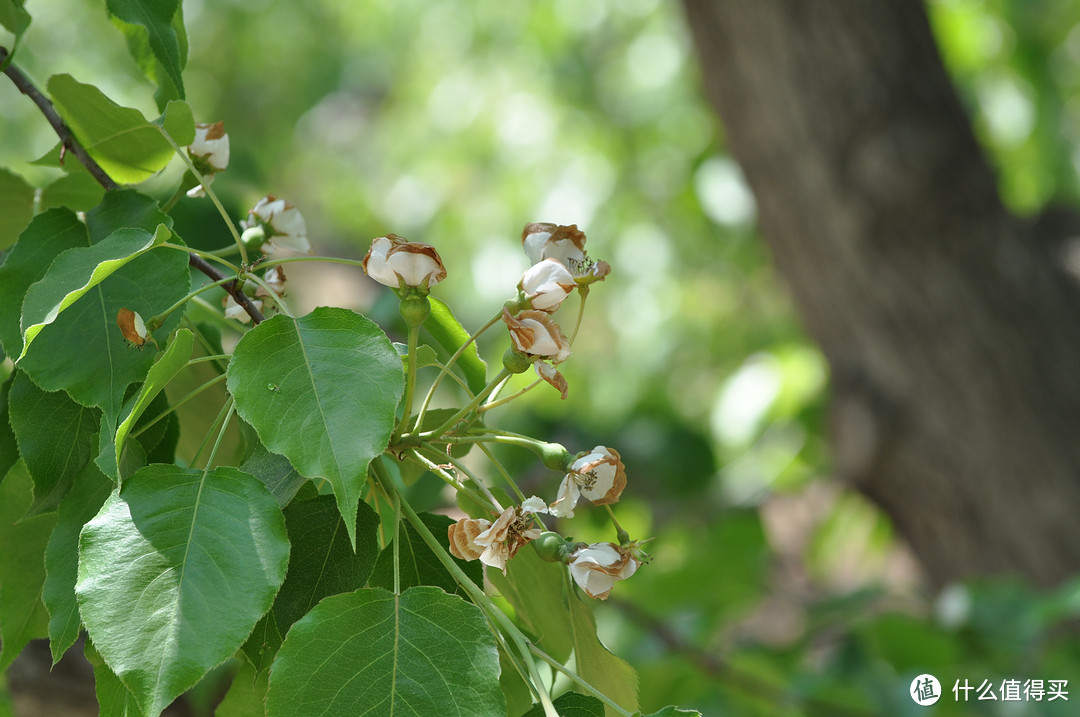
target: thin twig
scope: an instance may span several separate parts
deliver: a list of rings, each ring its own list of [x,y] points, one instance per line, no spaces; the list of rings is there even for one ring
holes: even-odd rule
[[[41,93],[30,80],[13,62],[4,67],[3,73],[8,76],[19,91],[35,103],[59,137],[63,150],[70,151],[105,190],[116,190],[120,186],[91,158],[59,115],[50,100]],[[223,286],[240,306],[244,308],[255,324],[262,322],[265,318],[244,293],[238,281],[234,280]],[[189,254],[189,264],[216,282],[228,278],[200,257]],[[8,50],[0,45],[0,65],[8,58]]]

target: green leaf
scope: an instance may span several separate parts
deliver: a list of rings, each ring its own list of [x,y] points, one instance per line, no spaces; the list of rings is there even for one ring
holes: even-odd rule
[[[21,231],[27,226],[33,215],[33,205],[35,190],[19,176],[5,169],[0,168],[0,250],[5,249],[13,244]],[[4,3],[11,0],[0,0],[1,9]],[[0,10],[0,18],[4,14]]]
[[[164,114],[154,123],[162,127],[163,131],[179,146],[186,146],[191,144],[195,137],[195,123],[191,107],[184,102],[179,100],[168,101]]]
[[[284,456],[270,452],[260,443],[255,448],[250,457],[240,466],[241,470],[254,476],[264,484],[278,502],[279,507],[283,508],[288,505],[302,485],[309,480],[300,474]]]
[[[84,653],[94,672],[95,691],[99,706],[100,717],[144,717],[144,713],[139,707],[133,694],[109,668],[101,655],[95,648],[92,641],[88,639],[85,643]]]
[[[172,218],[161,211],[160,207],[156,201],[131,189],[119,189],[106,193],[100,204],[86,214],[86,226],[90,229],[91,243],[98,243],[119,229],[132,227],[142,229],[151,234],[155,233],[160,224],[171,230],[173,226]]]
[[[553,701],[560,717],[604,717],[605,711],[604,704],[597,698],[574,692],[568,692],[561,695]],[[525,717],[544,717],[544,710],[542,705],[538,704],[521,716]]]
[[[19,364],[41,388],[48,391],[65,390],[80,404],[101,407],[114,427],[129,384],[143,379],[153,362],[154,354],[127,345],[115,320],[119,309],[128,308],[148,318],[168,308],[188,293],[190,286],[190,272],[185,252],[171,250],[150,251],[129,262],[44,326]],[[47,278],[29,289],[25,307],[40,314],[43,306],[55,302],[72,287],[53,285]],[[154,333],[156,342],[163,343],[182,318],[179,312],[173,312]],[[77,285],[86,280],[96,267],[88,264],[86,255],[74,254],[71,260],[81,265],[82,279],[74,266],[72,281]],[[117,230],[119,244],[129,241],[133,247],[146,242],[148,234],[140,235],[135,228]],[[96,234],[95,226],[106,222],[94,211],[86,218],[92,234]],[[56,270],[60,261],[68,262],[66,255],[57,258],[50,271]],[[33,293],[42,306],[35,309],[30,305]],[[30,319],[27,325],[40,322],[43,317]],[[109,192],[103,205],[110,203]]]
[[[19,459],[19,455],[17,443],[9,421],[8,399],[10,388],[15,377],[14,373],[0,384],[0,480]]]
[[[0,483],[0,545],[4,546],[0,553],[0,674],[5,670],[31,639],[47,637],[49,616],[41,599],[45,577],[44,552],[56,519],[55,514],[45,514],[26,519],[22,519],[32,501],[32,483],[23,463],[17,462]]]
[[[95,451],[97,433],[99,426],[99,411],[79,405],[63,392],[45,392],[38,387],[20,370],[16,375],[9,395],[10,422],[27,469],[33,480],[34,501],[30,509],[32,514],[54,509],[67,492],[75,478],[91,459]]]
[[[31,16],[24,10],[22,0],[0,0],[0,25],[6,28],[18,38],[25,32],[31,21]]]
[[[457,320],[447,305],[434,297],[430,297],[431,313],[424,326],[440,346],[452,355],[467,341],[470,335]],[[487,384],[487,365],[480,357],[474,341],[462,354],[455,363],[463,372],[467,384],[474,395],[480,393]]]
[[[86,227],[73,212],[67,209],[51,209],[36,216],[20,236],[19,240],[10,250],[0,268],[0,342],[9,356],[18,356],[22,348],[20,325],[21,309],[24,296],[28,288],[43,277],[57,255],[70,248],[88,246],[90,242]]]
[[[421,344],[417,346],[416,368],[418,369],[437,365],[438,356],[434,348],[425,344]],[[402,358],[403,365],[407,371],[408,349],[407,345],[399,342],[393,342],[394,348]]]
[[[597,637],[594,617],[590,609],[567,584],[569,577],[564,565],[542,562],[533,550],[523,549],[507,564],[508,572],[506,578],[498,570],[488,570],[488,578],[515,609],[517,618],[537,638],[542,650],[564,663],[572,653],[578,676],[629,711],[637,710],[637,675],[631,666],[608,651]]]
[[[45,566],[46,576],[43,588],[43,601],[49,613],[48,630],[54,666],[76,640],[82,625],[75,596],[79,534],[84,524],[96,514],[113,489],[113,483],[92,463],[88,463],[75,479],[71,489],[57,509],[57,522],[45,549]]]
[[[165,351],[150,369],[144,382],[130,410],[117,428],[114,443],[117,460],[119,462],[124,442],[135,423],[154,399],[165,387],[186,365],[191,356],[194,338],[192,332],[186,329],[181,329],[176,332]]]
[[[237,651],[258,620],[270,607],[285,574],[289,549],[282,512],[261,483],[236,469],[221,467],[209,472],[168,465],[154,465],[141,469],[109,497],[98,514],[84,526],[80,538],[77,598],[86,629],[108,665],[134,694],[144,713],[155,715],[209,671]]]
[[[253,634],[256,638],[245,644],[244,651],[255,666],[266,666],[280,645],[280,636],[325,597],[353,591],[363,586],[372,570],[378,552],[376,539],[379,517],[366,503],[359,503],[355,529],[357,540],[355,553],[350,544],[346,527],[338,512],[333,495],[321,495],[309,500],[295,501],[284,510],[287,531],[291,547],[290,559],[286,578],[279,591],[271,612],[263,620],[273,620],[273,625],[257,627]]]
[[[45,187],[41,194],[41,208],[46,209],[54,207],[64,206],[77,211],[88,211],[101,202],[105,189],[88,174],[84,173],[64,175]]]
[[[182,78],[181,74],[184,63],[179,39],[172,25],[173,19],[180,7],[180,0],[107,0],[107,9],[111,15],[127,23],[144,27],[147,34],[147,43],[155,58],[162,66],[182,99],[184,95]],[[133,54],[141,68],[146,61],[141,54],[136,54],[133,47]]]
[[[421,536],[405,521],[401,521],[399,528],[401,539],[399,545],[400,588],[404,590],[409,587],[423,585],[440,587],[450,595],[460,591],[460,587],[431,550]],[[392,543],[381,551],[368,583],[373,587],[381,587],[392,590],[394,586],[394,571],[393,548]],[[448,527],[455,522],[447,516],[426,513],[420,513],[421,520],[445,549],[449,550]],[[457,564],[476,585],[483,585],[482,565],[477,561],[465,561],[454,558]]]
[[[47,85],[49,94],[62,117],[88,153],[114,181],[120,184],[131,184],[143,181],[164,168],[173,157],[174,149],[165,138],[160,127],[151,123],[137,110],[117,105],[94,86],[80,83],[66,73],[50,77]]]
[[[23,302],[22,325],[23,348],[18,360],[25,356],[33,341],[44,327],[54,322],[60,314],[97,285],[136,258],[166,241],[172,233],[161,224],[154,236],[137,228],[120,229],[104,240],[89,247],[69,249],[56,258],[42,279],[30,287]]]
[[[115,422],[110,420],[109,416],[103,413],[99,435],[98,454],[94,462],[104,474],[117,484],[121,484],[138,470],[149,463],[146,453],[139,440],[126,441],[118,461],[113,438],[115,431]]]
[[[353,546],[357,505],[369,462],[385,449],[395,422],[396,407],[404,389],[404,375],[399,357],[380,328],[364,317],[346,309],[321,307],[298,319],[279,314],[253,328],[238,342],[228,369],[228,388],[236,400],[237,413],[255,428],[263,444],[271,451],[285,455],[300,473],[313,479],[326,478],[333,489]]]
[[[494,640],[480,609],[456,596],[450,596],[433,587],[414,587],[398,595],[379,589],[366,589],[325,599],[292,627],[271,670],[267,702],[268,717],[290,717],[301,714],[375,714],[401,717],[451,714],[460,717],[488,717],[505,714],[505,704],[498,686],[499,665]]]
[[[268,684],[268,671],[259,672],[246,663],[241,663],[240,668],[236,673],[228,690],[214,712],[214,717],[264,717],[265,713],[264,705]]]

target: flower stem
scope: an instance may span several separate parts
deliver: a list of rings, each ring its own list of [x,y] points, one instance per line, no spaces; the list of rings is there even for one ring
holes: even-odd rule
[[[482,413],[510,402],[530,391],[539,384],[543,383],[543,379],[536,379],[533,383],[509,396],[496,400],[489,401],[483,405],[478,409],[478,413]]]
[[[405,393],[403,404],[403,413],[399,423],[392,434],[391,443],[395,442],[397,438],[401,436],[411,420],[417,372],[417,347],[420,323],[409,325],[407,343],[407,367]]]
[[[204,292],[234,280],[231,278],[224,278],[201,286],[190,293],[162,312],[149,319],[148,325],[160,326],[159,320],[162,324],[166,317],[174,311],[182,306],[195,297]]]
[[[226,374],[223,373],[194,389],[178,401],[170,406],[167,410],[158,415],[148,422],[129,434],[129,438],[134,438],[142,433],[203,391],[218,383],[226,378]],[[219,357],[207,357],[205,360]]]
[[[462,344],[448,360],[435,378],[426,395],[421,407],[416,425],[416,431],[422,425],[422,421],[432,399],[443,378],[450,372],[452,367],[468,346],[474,343],[480,335],[500,320],[502,316],[501,311],[470,335],[466,342]]]
[[[485,388],[464,407],[457,412],[439,427],[431,431],[420,433],[419,437],[425,440],[432,441],[436,440],[460,421],[474,411],[489,394],[508,376],[512,375],[510,371],[504,368]]]

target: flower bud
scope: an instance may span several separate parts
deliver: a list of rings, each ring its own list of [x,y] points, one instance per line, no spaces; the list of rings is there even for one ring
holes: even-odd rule
[[[198,169],[204,174],[224,171],[228,167],[230,155],[229,137],[224,130],[224,123],[221,121],[213,123],[196,123],[195,128],[195,139],[187,149],[189,155]]]
[[[433,246],[420,242],[410,242],[399,236],[391,234],[374,239],[369,250],[363,261],[363,267],[368,276],[385,285],[395,289],[403,286],[429,288],[446,278],[447,273],[439,255]]]
[[[544,531],[532,544],[533,548],[541,559],[547,562],[565,562],[570,552],[570,547],[565,538],[556,532],[548,531]]]
[[[509,329],[514,346],[519,350],[530,355],[552,360],[556,364],[564,362],[571,354],[568,343],[557,324],[545,312],[532,310],[522,311],[514,318],[504,307],[503,318]]]
[[[401,298],[399,304],[399,311],[408,327],[421,326],[430,314],[431,310],[430,301],[426,295],[414,292],[405,293]]]
[[[582,262],[586,257],[584,248],[586,235],[578,229],[576,225],[562,226],[549,223],[531,223],[526,225],[522,233],[523,248],[531,263],[535,264],[547,258],[553,258],[570,267],[571,261]]]
[[[518,350],[512,345],[508,346],[503,356],[503,364],[506,369],[514,374],[519,374],[527,371],[533,360],[526,354]]]
[[[613,543],[607,542],[588,545],[575,551],[569,560],[569,567],[572,578],[591,598],[606,599],[615,582],[627,579],[635,573],[640,563],[631,551]]]
[[[292,203],[268,194],[250,210],[248,220],[240,223],[245,231],[261,225],[271,249],[263,251],[271,255],[276,249],[283,248],[299,252],[309,252],[311,247],[307,236],[306,223],[301,213]]]
[[[553,258],[547,258],[535,264],[525,272],[519,284],[519,288],[529,300],[532,308],[549,312],[554,312],[576,286],[575,278],[563,263]]]

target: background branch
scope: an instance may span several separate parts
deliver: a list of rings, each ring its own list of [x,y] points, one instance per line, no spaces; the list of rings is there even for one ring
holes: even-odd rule
[[[60,139],[63,150],[70,151],[81,163],[101,186],[107,190],[117,189],[119,185],[91,158],[59,115],[50,100],[41,93],[30,80],[14,63],[9,63],[2,72],[8,76],[19,91],[31,99],[44,115]],[[236,279],[222,286],[246,312],[255,324],[262,322],[265,318],[243,291],[241,286]],[[228,277],[200,257],[189,254],[189,264],[216,282]],[[0,46],[0,64],[10,56],[8,50]]]

